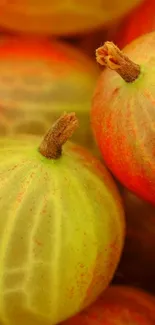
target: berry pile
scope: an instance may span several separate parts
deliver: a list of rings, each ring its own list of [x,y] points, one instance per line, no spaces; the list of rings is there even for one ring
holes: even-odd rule
[[[155,21],[154,17],[155,5],[154,0],[69,0],[37,0],[7,1],[0,2],[0,29],[1,33],[0,52],[0,272],[0,325],[155,325],[155,148]]]

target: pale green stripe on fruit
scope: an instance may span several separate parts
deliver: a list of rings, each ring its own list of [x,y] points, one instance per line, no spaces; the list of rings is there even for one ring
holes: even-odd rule
[[[34,259],[36,258],[34,256],[31,260],[30,275],[30,281],[29,285],[31,290],[29,305],[38,313],[45,313],[45,305],[47,309],[46,312],[49,315],[55,313],[57,313],[58,289],[57,290],[59,279],[59,261],[61,249],[61,219],[62,209],[59,200],[60,196],[59,191],[60,193],[59,175],[55,168],[54,174],[50,175],[50,170],[47,169],[48,174],[47,176],[48,178],[43,187],[43,174],[41,183],[43,193],[41,194],[44,196],[47,203],[41,207],[46,209],[46,213],[40,213],[37,217],[37,222],[33,231],[33,238],[34,236],[41,241],[42,234],[46,225],[49,219],[49,232],[47,228],[47,238],[45,233],[44,240],[46,237],[46,243],[42,241],[40,248],[42,250],[47,250],[46,246],[49,239],[51,242],[51,255],[48,261]],[[50,271],[49,281],[45,283],[44,279],[44,286],[41,297],[41,292],[37,294],[38,281],[35,279],[38,273],[34,272],[37,266],[36,262],[42,269],[42,276],[44,276],[46,272]],[[54,181],[51,188],[49,187],[51,184],[50,180],[51,176]],[[34,245],[32,245],[31,250],[34,251]],[[52,297],[49,297],[49,292],[52,293]],[[55,237],[53,241],[52,231]],[[31,288],[33,285],[33,293]],[[44,301],[42,302],[43,297],[44,297]],[[39,232],[40,234],[41,237],[39,237]],[[53,211],[53,214],[50,213]],[[52,286],[52,290],[50,289]]]
[[[7,255],[7,248],[9,244],[13,230],[18,219],[19,215],[15,213],[13,217],[13,210],[18,208],[18,194],[20,193],[21,189],[21,184],[22,178],[20,178],[20,171],[22,176],[24,175],[24,179],[27,172],[28,171],[29,173],[29,165],[25,165],[23,170],[23,168],[17,168],[15,172],[13,170],[13,176],[9,175],[9,178],[10,186],[14,186],[14,190],[12,192],[12,187],[9,192],[8,183],[8,182],[1,186],[0,188],[1,206],[5,212],[5,218],[1,215],[0,221],[1,225],[0,229],[3,229],[3,234],[1,234],[0,256],[0,293],[1,291],[0,298],[0,305],[2,317],[4,316],[4,308],[3,310],[4,304],[3,295],[4,291],[3,284],[4,286],[3,279],[4,275],[5,277],[5,264]],[[13,194],[10,198],[9,193]],[[17,174],[18,176],[16,180],[16,178]],[[4,222],[5,226],[1,224],[3,224]],[[6,200],[7,197],[7,202]]]

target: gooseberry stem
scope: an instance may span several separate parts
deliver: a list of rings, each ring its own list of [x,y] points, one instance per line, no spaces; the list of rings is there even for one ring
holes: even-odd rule
[[[96,59],[98,63],[111,69],[111,70],[115,70],[127,83],[131,83],[137,79],[140,73],[140,66],[137,64],[131,61],[113,42],[105,42],[103,46],[99,47],[96,51]]]
[[[40,146],[39,147],[39,152],[45,157],[49,159],[59,159],[62,153],[62,147],[70,137],[71,137],[75,130],[78,126],[78,120],[75,114],[76,113],[64,113],[52,126],[49,130],[44,137],[42,142]]]

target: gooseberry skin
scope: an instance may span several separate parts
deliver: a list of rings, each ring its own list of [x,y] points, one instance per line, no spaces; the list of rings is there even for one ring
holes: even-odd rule
[[[126,325],[133,324],[136,325],[153,325],[155,321],[155,300],[153,296],[139,289],[127,286],[111,286],[104,293],[95,303],[85,310],[79,314],[63,323],[63,325]]]
[[[155,61],[155,33],[153,32],[137,39],[124,48],[123,52],[134,62],[140,65],[141,72],[139,76],[134,82],[128,83],[123,80],[116,72],[106,68],[102,73],[99,79],[93,99],[91,115],[91,120],[92,126],[96,140],[105,161],[107,165],[117,179],[126,187],[138,196],[154,204],[155,204],[155,113],[155,81],[154,83],[155,75],[154,67]]]
[[[113,0],[109,1],[105,0],[90,0],[92,1],[84,0],[81,1],[77,0],[61,0],[61,2],[57,2],[56,0],[34,0],[26,1],[14,0],[13,2],[7,1],[1,3],[1,10],[0,25],[5,28],[22,32],[39,34],[66,35],[77,33],[82,33],[86,31],[102,25],[108,24],[120,18],[143,0],[130,0],[126,1],[118,0]]]
[[[92,61],[80,51],[67,44],[56,41],[50,41],[24,37],[2,37],[0,45],[0,68],[1,72],[0,77],[0,135],[28,134],[43,135],[51,125],[64,111],[68,112],[75,111],[80,123],[80,127],[73,136],[73,140],[91,149],[96,148],[94,144],[89,121],[89,116],[92,94],[98,75],[98,70]]]
[[[16,139],[0,138],[0,289],[0,321],[5,325],[53,325],[73,315],[87,306],[107,287],[113,275],[120,258],[124,240],[124,214],[121,199],[113,180],[103,165],[83,149],[69,142],[64,145],[62,155],[58,160],[50,160],[42,156],[37,149],[40,139],[31,137]]]

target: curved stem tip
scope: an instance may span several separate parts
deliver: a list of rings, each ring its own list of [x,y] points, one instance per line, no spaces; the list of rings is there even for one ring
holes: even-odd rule
[[[39,152],[45,157],[49,159],[58,159],[61,155],[62,151],[62,147],[70,137],[71,137],[75,130],[78,126],[78,120],[75,114],[76,113],[64,113],[52,126],[44,137],[42,142],[39,148]]]
[[[137,64],[131,61],[113,42],[105,42],[103,46],[99,47],[96,51],[96,59],[99,64],[107,67],[111,69],[111,70],[115,70],[125,81],[129,83],[132,82],[137,79],[140,73],[140,66]]]

